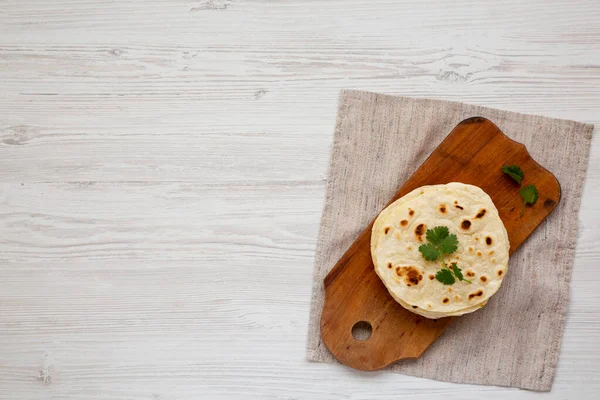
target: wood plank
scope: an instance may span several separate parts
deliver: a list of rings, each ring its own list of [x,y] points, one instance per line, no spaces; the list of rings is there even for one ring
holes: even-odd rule
[[[600,124],[600,5],[597,1],[493,0],[474,1],[298,0],[279,2],[259,0],[137,0],[110,2],[93,0],[5,1],[0,8],[0,370],[0,399],[227,399],[373,399],[397,399],[400,392],[406,397],[489,399],[532,399],[537,394],[512,389],[451,384],[395,374],[368,374],[304,361],[312,264],[339,90],[352,88],[399,95],[445,99]],[[600,174],[600,142],[594,137],[582,207],[570,307],[556,381],[548,399],[595,399],[600,388],[600,312],[590,305],[600,304],[598,261]],[[173,312],[178,301],[183,311]]]

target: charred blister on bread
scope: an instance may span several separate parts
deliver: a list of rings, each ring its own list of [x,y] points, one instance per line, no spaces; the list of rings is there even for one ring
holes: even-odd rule
[[[423,240],[423,235],[425,234],[427,226],[425,224],[421,223],[415,228],[415,235],[418,241],[419,240],[421,243]]]
[[[398,266],[395,270],[397,276],[404,278],[404,281],[409,287],[413,285],[418,285],[423,278],[422,274],[416,267],[412,266],[401,266],[403,267]]]
[[[479,297],[483,296],[484,293],[482,289],[480,289],[468,295],[469,300],[471,300],[477,297]]]

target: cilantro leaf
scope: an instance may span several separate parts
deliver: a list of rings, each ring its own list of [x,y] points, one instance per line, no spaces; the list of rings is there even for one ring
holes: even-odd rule
[[[429,242],[434,244],[435,245],[439,245],[441,241],[447,237],[448,237],[449,233],[449,231],[447,227],[443,226],[437,226],[432,229],[428,229],[426,232],[426,237]]]
[[[435,244],[431,243],[426,243],[428,244],[423,244],[419,246],[419,250],[422,254],[425,259],[429,261],[434,261],[438,259],[440,255],[440,252]]]
[[[441,240],[438,246],[441,253],[448,254],[450,254],[456,251],[458,247],[458,240],[456,235],[454,234],[450,234],[450,235]]]
[[[501,167],[502,172],[503,172],[508,175],[513,179],[520,185],[524,177],[524,173],[518,165],[505,165]]]
[[[534,184],[533,186],[532,184],[521,188],[520,193],[521,197],[522,197],[525,204],[529,204],[534,205],[536,202],[538,198],[538,191]]]
[[[533,185],[531,184],[520,189],[520,194],[524,202],[523,207],[521,211],[520,216],[521,218],[524,214],[525,210],[525,206],[528,204],[534,205],[536,202],[538,198],[538,192],[537,188]]]
[[[453,262],[451,265],[453,273],[459,280],[463,280],[464,279],[461,268],[460,269],[457,265],[457,263]]]
[[[464,278],[463,274],[462,273],[462,269],[457,266],[457,262],[456,264],[455,262],[451,264],[453,274],[461,281],[465,281],[466,282],[471,283],[471,281]]]
[[[454,276],[450,270],[446,268],[442,268],[435,275],[436,279],[445,285],[451,285],[455,283],[455,279]]]

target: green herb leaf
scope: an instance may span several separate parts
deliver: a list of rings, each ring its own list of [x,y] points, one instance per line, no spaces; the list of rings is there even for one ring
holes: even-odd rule
[[[457,266],[457,263],[452,263],[451,265],[453,274],[461,281],[464,281],[468,283],[471,283],[471,281],[464,278],[463,274],[462,273],[462,269]]]
[[[455,278],[453,274],[450,270],[446,268],[441,268],[436,274],[436,279],[445,285],[451,285],[455,283]]]
[[[438,246],[440,251],[441,252],[445,254],[450,254],[456,251],[458,247],[458,240],[456,235],[454,234],[450,234],[450,235],[441,240]]]
[[[429,242],[435,244],[435,245],[439,245],[443,239],[444,239],[449,236],[449,231],[447,227],[443,226],[438,226],[432,229],[428,229],[426,232],[426,237]]]
[[[536,202],[538,198],[538,191],[536,187],[536,186],[531,184],[522,188],[521,187],[520,193],[521,197],[522,197],[525,204],[529,204],[534,205]]]
[[[440,252],[435,244],[431,243],[426,243],[428,244],[423,244],[419,246],[419,250],[425,259],[429,261],[434,261],[438,259],[440,255]]]
[[[503,172],[508,175],[513,179],[520,185],[524,177],[524,173],[518,165],[505,165],[501,167],[502,172]]]
[[[522,198],[524,203],[522,209],[520,213],[521,218],[524,214],[526,205],[529,204],[534,205],[538,198],[538,191],[536,186],[531,184],[520,189],[520,194]]]
[[[457,265],[457,263],[453,262],[451,265],[453,273],[459,280],[463,280],[464,279],[461,268],[460,269]]]

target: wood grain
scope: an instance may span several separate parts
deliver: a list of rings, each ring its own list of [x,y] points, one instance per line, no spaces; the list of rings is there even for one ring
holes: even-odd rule
[[[532,399],[536,394],[512,389],[450,384],[394,374],[366,374],[304,361],[313,258],[339,90],[344,88],[452,100],[600,124],[600,5],[596,0],[393,1],[136,0],[113,2],[86,0],[2,1],[0,20],[0,399],[248,399],[360,399],[409,397],[482,399]],[[600,294],[597,289],[599,256],[600,222],[600,143],[594,137],[582,207],[571,303],[554,390],[546,399],[596,398],[600,385]]]
[[[325,278],[325,289],[326,297],[320,324],[322,338],[327,347],[340,362],[357,369],[370,371],[381,369],[401,359],[420,357],[427,349],[445,330],[454,319],[453,317],[433,320],[416,315],[402,307],[391,297],[375,272],[371,256],[371,246],[372,222],[354,242]],[[525,147],[504,135],[494,123],[482,117],[473,117],[460,122],[391,199],[390,203],[423,186],[459,182],[475,185],[482,188],[492,199],[507,231],[510,244],[509,254],[513,253],[558,204],[561,194],[560,186],[554,175],[533,160]],[[523,185],[534,183],[539,190],[540,196],[536,204],[526,209],[526,214],[520,218],[522,202],[517,185],[500,171],[504,164],[521,166],[526,175]],[[352,333],[353,326],[362,321],[367,322],[372,329],[372,335],[366,340],[357,340]]]

